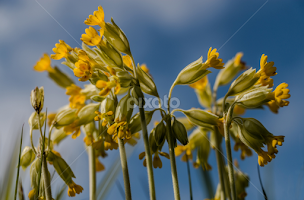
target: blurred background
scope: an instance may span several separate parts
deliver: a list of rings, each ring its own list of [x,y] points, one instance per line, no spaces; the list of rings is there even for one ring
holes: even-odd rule
[[[129,1],[117,0],[107,1],[97,0],[83,1],[67,0],[63,1],[55,0],[17,0],[13,1],[1,0],[0,5],[0,105],[0,181],[3,176],[6,163],[13,159],[9,155],[19,137],[22,124],[25,123],[24,141],[23,146],[29,145],[29,130],[27,121],[32,111],[29,98],[31,90],[36,86],[45,86],[45,105],[50,113],[68,103],[68,96],[47,77],[47,73],[38,73],[33,71],[33,66],[43,53],[52,53],[52,49],[60,38],[72,47],[80,47],[80,38],[87,26],[82,22],[101,5],[104,9],[106,22],[112,17],[127,35],[136,63],[146,63],[153,77],[161,96],[166,95],[177,74],[188,64],[202,56],[205,61],[209,47],[218,48],[221,57],[225,62],[235,56],[240,51],[244,53],[243,59],[249,66],[259,69],[260,56],[265,53],[270,61],[274,61],[278,74],[274,79],[275,87],[282,82],[288,82],[291,94],[290,105],[279,110],[279,114],[274,114],[268,110],[246,111],[246,117],[254,117],[261,121],[269,131],[276,135],[285,135],[285,141],[275,159],[269,164],[261,169],[261,176],[269,199],[304,199],[304,154],[302,119],[303,107],[301,103],[304,96],[303,92],[304,54],[303,44],[304,28],[304,1],[243,1],[239,0],[231,1],[217,0],[211,1],[189,1],[157,0],[149,1],[135,0]],[[83,193],[73,198],[77,200],[88,199],[89,193],[88,168],[88,158],[84,148],[83,135],[74,140],[68,138],[55,148],[70,165],[76,176],[75,182],[84,188]],[[128,159],[133,199],[148,199],[148,187],[146,170],[138,156],[144,149],[142,138]],[[251,182],[247,191],[248,195],[246,199],[263,199],[257,173],[257,154],[240,161],[240,152],[233,152],[233,158],[238,158],[241,170],[249,175]],[[162,158],[164,168],[154,170],[156,185],[157,199],[173,199],[173,193],[169,160]],[[173,92],[173,97],[179,98],[181,103],[180,107],[186,109],[200,106],[193,90],[187,86],[177,86]],[[189,194],[186,164],[177,157],[177,166],[182,199],[189,199]],[[203,199],[209,196],[201,183],[201,172],[191,167],[191,172],[194,195],[194,199]],[[97,183],[102,179],[118,156],[118,151],[113,151],[102,162],[108,170],[98,173]],[[111,189],[106,199],[123,199],[117,186],[118,182],[123,186],[122,173]],[[212,185],[215,189],[218,182],[215,154],[212,149],[209,161],[213,168],[210,174],[212,178]],[[29,173],[28,169],[21,172],[26,197],[30,189]],[[53,192],[64,184],[56,173],[52,184]],[[59,62],[52,61],[53,65],[57,65],[76,80],[71,71]],[[219,89],[219,98],[225,94],[227,86]],[[209,76],[209,81],[213,84],[217,70]],[[38,142],[38,131],[33,139]],[[153,121],[161,118],[157,113]],[[166,144],[163,151],[168,152]]]

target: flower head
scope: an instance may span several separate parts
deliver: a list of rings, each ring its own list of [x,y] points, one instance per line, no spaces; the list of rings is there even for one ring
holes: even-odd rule
[[[76,68],[74,68],[73,72],[76,77],[81,77],[78,80],[83,82],[88,80],[88,79],[92,77],[93,70],[89,63],[89,62],[81,60],[78,60],[75,64]]]
[[[63,58],[63,57],[67,57],[70,51],[71,52],[72,50],[73,49],[62,40],[60,40],[58,41],[60,42],[55,44],[55,48],[53,48],[53,52],[56,54],[52,54],[51,57],[51,58],[55,60],[59,60]]]
[[[290,101],[284,100],[290,98],[290,96],[289,91],[291,91],[287,88],[288,86],[288,84],[286,83],[282,83],[271,93],[270,98],[272,100],[274,100],[277,105],[277,106],[281,107],[288,106]]]
[[[88,18],[83,22],[87,25],[93,26],[98,25],[101,27],[104,27],[105,26],[104,17],[104,12],[102,6],[99,6],[97,11],[94,11],[93,15],[89,15],[89,18]]]
[[[78,109],[82,108],[85,104],[86,96],[83,94],[81,92],[82,89],[78,86],[74,84],[72,84],[72,85],[66,88],[66,94],[70,96],[69,100],[70,104],[69,103],[70,108],[74,108]]]
[[[80,185],[78,185],[72,181],[68,186],[68,196],[70,197],[74,197],[76,193],[78,194],[82,193],[83,189]]]
[[[121,87],[119,81],[118,77],[115,75],[116,73],[114,69],[109,67],[107,68],[111,70],[109,70],[112,76],[109,77],[108,81],[100,80],[99,79],[96,83],[96,87],[102,90],[100,91],[99,95],[102,96],[107,96],[110,92],[113,87],[114,89],[114,93],[117,94],[120,90]]]
[[[98,115],[93,119],[96,121],[103,120],[102,125],[102,126],[106,126],[109,122],[113,121],[113,111],[109,111],[105,113],[101,113],[97,111],[95,111],[95,115],[96,114]]]
[[[51,72],[55,71],[54,70],[51,66],[51,60],[48,54],[44,53],[46,54],[43,54],[43,58],[42,56],[39,61],[38,60],[35,66],[34,65],[34,70],[40,72],[46,71]]]
[[[262,74],[261,75],[271,76],[275,76],[277,74],[276,71],[277,68],[273,66],[274,64],[274,62],[270,61],[272,62],[267,62],[268,56],[267,57],[264,53],[261,57],[260,62],[260,70],[257,72]]]
[[[218,53],[216,48],[212,50],[212,48],[211,46],[208,52],[207,59],[206,63],[210,66],[208,67],[212,67],[216,69],[223,69],[224,63],[222,63],[222,59],[221,58],[217,58],[219,57],[219,53]]]
[[[130,139],[131,137],[131,132],[126,121],[118,121],[113,124],[108,128],[107,132],[109,135],[113,135],[113,138],[116,143],[117,139],[117,138],[124,139]]]
[[[99,36],[98,32],[92,27],[88,27],[90,28],[85,29],[86,34],[82,34],[81,40],[86,44],[90,46],[94,46],[98,45],[101,41],[101,39],[103,35],[104,30],[102,28],[100,31],[101,36],[100,34]]]

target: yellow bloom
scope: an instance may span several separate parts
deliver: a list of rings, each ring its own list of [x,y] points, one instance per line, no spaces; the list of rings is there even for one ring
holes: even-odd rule
[[[95,161],[96,172],[99,172],[105,170],[105,169],[104,165],[100,162],[98,158],[96,156]]]
[[[235,57],[234,60],[234,66],[236,67],[237,66],[241,66],[241,69],[245,69],[246,68],[245,64],[246,63],[242,61],[241,58],[243,57],[243,53],[242,52],[238,52]]]
[[[82,34],[81,40],[86,44],[90,46],[94,46],[98,45],[101,41],[102,36],[103,36],[104,31],[102,28],[100,31],[100,35],[101,33],[100,37],[98,33],[93,27],[88,27],[90,28],[85,29],[86,34]]]
[[[89,57],[85,51],[76,47],[75,49],[74,47],[74,50],[77,54],[79,60],[85,61],[89,62],[90,66],[92,66],[97,65],[96,61],[89,58]]]
[[[70,108],[74,108],[79,109],[83,107],[85,105],[86,97],[85,95],[81,93],[81,88],[74,84],[72,84],[72,85],[66,88],[66,94],[70,96],[69,100],[70,104],[69,103]]]
[[[91,78],[93,71],[92,67],[90,66],[89,62],[81,60],[78,60],[75,64],[76,68],[74,68],[73,72],[76,77],[81,77],[78,80],[83,82],[89,80],[87,79]]]
[[[267,165],[269,161],[270,163],[273,157],[274,159],[275,157],[274,153],[273,155],[270,155],[269,153],[262,150],[258,153],[258,164],[261,166]]]
[[[133,69],[133,66],[131,57],[129,55],[125,55],[124,57],[123,55],[123,61],[125,65],[131,69]],[[145,65],[147,64],[143,64],[139,66],[141,67],[141,69],[145,72],[151,76],[149,72],[149,68]]]
[[[76,193],[78,194],[82,193],[83,188],[79,185],[75,184],[73,180],[68,186],[68,196],[70,197],[74,197]]]
[[[212,50],[212,48],[211,46],[208,52],[206,64],[208,64],[210,68],[211,67],[212,67],[216,69],[223,69],[224,63],[222,63],[222,59],[218,58],[219,54],[220,53],[218,53],[216,48]]]
[[[192,151],[191,153],[191,148],[190,148],[191,146],[187,144],[188,145],[183,146],[181,145],[177,145],[177,147],[175,147],[175,155],[176,157],[181,155],[183,154],[182,158],[181,159],[182,161],[187,162],[187,157],[188,159],[188,160],[192,160],[193,158]]]
[[[38,60],[35,66],[34,65],[34,70],[40,72],[46,71],[51,72],[55,71],[54,70],[51,66],[51,60],[49,56],[47,56],[49,55],[45,53],[43,56],[44,57],[41,57],[39,61]]]
[[[52,49],[55,54],[50,55],[52,56],[50,57],[55,60],[59,60],[63,58],[63,57],[67,57],[70,51],[72,51],[72,48],[68,45],[62,40],[60,40],[58,41],[60,42],[55,44],[56,47]]]
[[[113,136],[114,141],[117,142],[117,137],[121,139],[130,139],[131,137],[131,132],[126,121],[122,121],[120,122],[116,122],[109,127],[107,131],[108,134]]]
[[[208,83],[208,78],[209,77],[205,76],[204,77],[196,82],[189,85],[189,86],[193,88],[201,91],[205,89],[205,88]]]
[[[28,196],[30,200],[34,200],[34,197],[36,193],[36,191],[37,190],[33,189],[28,193]]]
[[[131,146],[135,146],[137,144],[137,140],[141,139],[140,138],[140,133],[138,132],[133,134],[132,134],[131,138],[124,141],[127,143],[131,145]]]
[[[255,84],[261,84],[263,86],[267,86],[268,84],[268,88],[269,88],[273,87],[274,83],[273,85],[273,79],[270,77],[266,75],[261,75],[257,83]]]
[[[289,101],[283,99],[287,99],[291,97],[290,96],[289,91],[291,91],[287,88],[288,86],[288,84],[286,83],[281,83],[281,84],[277,86],[277,87],[270,95],[270,99],[275,101],[276,105],[280,107],[288,106],[289,105]]]
[[[47,117],[47,121],[49,128],[51,126],[54,120],[57,113],[50,113]]]
[[[107,96],[110,92],[112,88],[115,88],[114,91],[115,94],[118,94],[120,90],[121,87],[119,81],[118,77],[115,75],[116,73],[114,69],[109,67],[108,68],[109,70],[112,75],[113,76],[110,76],[108,81],[98,80],[96,84],[96,87],[102,90],[100,91],[99,95],[102,96]]]
[[[269,57],[264,54],[261,56],[260,63],[260,70],[258,72],[259,74],[269,76],[275,76],[277,74],[276,71],[277,68],[272,65],[274,65],[274,61],[273,63],[272,61],[268,63],[267,60],[268,58]]]
[[[104,148],[105,150],[109,150],[110,148],[110,150],[117,149],[118,148],[118,144],[114,141],[113,140],[109,141],[105,141],[104,144]]]
[[[107,124],[113,120],[113,111],[109,111],[106,113],[101,113],[97,111],[95,111],[95,115],[96,114],[98,115],[93,119],[96,121],[103,120],[102,125],[102,126],[106,126]]]
[[[158,151],[154,153],[154,155],[152,163],[154,168],[162,168],[162,162],[159,156],[160,155],[167,158],[167,159],[171,159],[170,158],[169,154],[164,152],[160,152],[157,150]],[[139,154],[139,159],[142,160],[145,156],[145,152],[143,152]],[[143,162],[143,166],[147,167],[145,166],[147,165],[146,163],[146,157]]]
[[[104,12],[102,6],[99,6],[98,9],[98,11],[94,11],[93,15],[89,15],[89,18],[88,18],[83,22],[87,25],[93,26],[98,25],[101,27],[104,27],[105,26],[104,17]]]
[[[68,135],[72,134],[72,138],[75,139],[79,136],[80,136],[81,131],[80,130],[80,126],[78,124],[79,120],[75,120],[74,122],[69,125],[64,127],[64,131],[66,132],[66,135]]]
[[[277,105],[275,100],[272,100],[266,103],[266,104],[273,113],[277,114],[280,107],[280,106]]]
[[[239,115],[243,115],[245,113],[246,109],[244,107],[237,105],[235,105],[233,112],[235,114]]]

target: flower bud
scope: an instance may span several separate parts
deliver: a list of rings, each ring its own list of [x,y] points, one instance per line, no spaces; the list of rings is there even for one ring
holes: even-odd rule
[[[206,111],[199,109],[191,109],[189,110],[181,110],[181,112],[183,112],[189,120],[191,122],[199,126],[213,128],[214,125],[219,125],[217,124],[221,123],[218,116]]]
[[[140,113],[135,114],[133,117],[132,117],[130,121],[129,126],[131,133],[132,134],[136,133],[140,131],[141,131],[142,127],[141,122]],[[153,115],[155,111],[156,110],[151,110],[153,111],[145,111],[145,117],[147,126],[151,121]]]
[[[209,82],[203,90],[201,90],[195,89],[195,92],[198,98],[199,102],[202,106],[206,108],[210,108],[212,103],[212,94],[210,85]]]
[[[199,59],[193,62],[187,66],[180,72],[175,81],[175,85],[183,85],[190,84],[194,83],[202,78],[208,74],[212,72],[211,71],[204,69],[205,64],[207,67],[207,64],[203,63],[202,62],[202,57],[199,58]]]
[[[124,121],[129,122],[133,112],[134,104],[134,98],[128,93],[126,96],[121,99],[117,106],[115,113],[115,121],[118,122]]]
[[[96,47],[95,50],[103,62],[107,65],[111,67],[123,69],[123,62],[121,54],[109,43],[110,42],[105,41],[100,45],[99,44],[97,49]]]
[[[108,97],[107,97],[101,102],[100,111],[102,113],[106,113],[110,111],[112,111],[114,114],[114,112],[116,108],[117,103],[112,98]]]
[[[63,126],[66,126],[74,122],[77,117],[76,112],[77,114],[77,109],[66,109],[57,113],[56,115],[53,123],[55,128],[57,128],[57,129]]]
[[[141,90],[145,93],[154,96],[159,97],[159,95],[155,84],[152,78],[147,73],[143,71],[141,67],[138,65],[136,68],[137,77],[139,81]]]
[[[40,113],[43,108],[44,102],[44,88],[42,87],[39,88],[39,90],[37,86],[34,90],[32,90],[31,94],[31,98],[30,98],[32,106],[37,113]]]
[[[156,153],[158,149],[158,145],[157,145],[155,140],[154,129],[152,129],[150,134],[149,137],[149,142],[151,150],[151,154],[155,153],[155,151]]]
[[[112,17],[111,20],[112,24],[110,23],[105,23],[105,27],[104,36],[107,40],[109,42],[119,51],[126,54],[130,55],[130,49],[128,40],[124,33],[115,23]]]
[[[233,81],[226,95],[227,97],[230,96],[234,96],[242,93],[252,88],[259,79],[259,78],[256,74],[256,70],[251,68],[250,68],[240,75],[237,79]]]
[[[268,86],[261,87],[255,88],[248,91],[236,97],[235,102],[240,104],[247,108],[256,108],[263,105],[264,104],[269,101],[269,95],[271,94],[272,90],[273,89],[269,89]]]
[[[22,152],[20,160],[20,165],[24,171],[32,162],[33,162],[35,158],[35,154],[32,148],[28,146],[26,146]]]
[[[39,129],[38,122],[38,116],[37,112],[33,112],[30,117],[28,121],[30,128],[34,130],[35,129]],[[47,113],[43,112],[39,114],[40,118],[40,121],[41,127],[44,123],[46,118],[46,114]]]
[[[90,97],[90,99],[96,102],[101,102],[106,99],[105,98],[105,97],[98,95],[94,95]]]
[[[97,85],[96,84],[98,80],[108,81],[108,77],[99,69],[96,69],[93,73],[91,78],[89,80],[93,85]]]
[[[135,100],[135,104],[140,107],[143,107],[144,104],[145,106],[144,95],[139,86],[135,85],[134,85],[131,91],[131,93]]]
[[[120,82],[121,87],[129,87],[132,81],[133,77],[126,71],[119,71],[121,72],[117,72],[116,74],[119,79],[119,84]]]
[[[186,129],[182,123],[177,120],[176,119],[174,116],[172,127],[173,132],[176,139],[180,141],[183,145],[186,145],[189,141],[188,142],[188,137]]]
[[[74,85],[74,82],[68,75],[61,71],[58,67],[54,67],[54,71],[53,71],[48,72],[48,74],[49,78],[53,80],[57,85],[63,88],[65,88],[72,85],[73,83]]]
[[[51,140],[55,146],[55,144],[58,145],[59,145],[60,142],[67,137],[67,135],[65,131],[64,132],[64,127],[63,127],[59,129],[55,129],[51,135]]]
[[[163,122],[162,120],[161,122],[157,124],[154,130],[154,134],[155,140],[157,145],[159,146],[164,142],[166,135],[166,127],[164,123]]]
[[[187,117],[178,117],[177,120],[183,124],[187,131],[191,130],[194,126],[195,125],[191,123]]]
[[[89,123],[94,120],[95,115],[96,117],[95,111],[98,111],[99,107],[100,107],[100,103],[93,103],[89,104],[80,109],[80,111],[78,113],[79,123],[77,124],[82,125]]]

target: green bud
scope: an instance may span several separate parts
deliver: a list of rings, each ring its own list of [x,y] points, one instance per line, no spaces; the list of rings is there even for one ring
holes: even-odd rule
[[[269,95],[271,94],[272,90],[273,89],[269,89],[268,86],[260,87],[254,88],[236,97],[235,102],[238,103],[247,108],[256,108],[261,106],[267,102],[269,101]]]
[[[98,46],[98,49],[95,49],[95,50],[103,62],[107,65],[111,67],[116,67],[122,69],[123,69],[123,62],[121,54],[108,42],[106,41],[104,41],[104,43]]]
[[[205,90],[201,90],[195,89],[196,94],[198,98],[199,102],[203,107],[207,108],[211,108],[212,100],[212,94],[210,84],[208,83],[204,89]]]
[[[154,96],[159,97],[159,95],[155,84],[152,78],[147,73],[143,71],[139,65],[137,65],[136,69],[137,77],[139,81],[141,90],[145,93]]]
[[[119,84],[120,82],[121,87],[129,87],[131,83],[134,78],[126,71],[119,71],[121,72],[117,72],[117,74],[116,74],[119,79]]]
[[[32,162],[33,162],[35,158],[35,154],[32,148],[28,146],[27,146],[23,149],[20,160],[20,165],[24,171]]]
[[[59,129],[55,129],[51,135],[51,140],[53,143],[54,144],[59,145],[60,142],[67,137],[67,135],[65,131],[64,132],[64,127],[63,127]]]
[[[158,148],[158,145],[157,145],[155,140],[154,129],[152,129],[150,134],[149,137],[149,142],[150,146],[152,153],[151,151],[152,154],[156,152],[157,152]]]
[[[80,125],[84,125],[91,122],[92,120],[93,122],[95,115],[96,117],[95,111],[98,111],[100,106],[100,103],[93,103],[89,104],[80,109],[80,111],[78,113],[79,122],[78,124]]]
[[[142,107],[145,103],[144,99],[144,95],[141,90],[139,86],[135,85],[131,90],[131,93],[135,100],[135,104],[140,107]]]
[[[32,90],[30,99],[32,106],[37,113],[40,113],[43,108],[44,102],[44,88],[42,87],[39,88],[39,90],[37,86],[34,90]]]
[[[73,172],[70,167],[63,158],[60,157],[50,151],[47,158],[48,161],[53,163],[53,166],[57,173],[68,186],[72,181],[72,178],[76,178]]]
[[[33,112],[30,117],[28,121],[30,128],[34,130],[35,129],[39,129],[38,122],[38,116],[37,112]],[[41,127],[44,123],[46,118],[46,114],[45,112],[42,112],[39,114],[40,120]]]
[[[212,72],[211,71],[204,69],[206,64],[202,63],[202,57],[199,58],[199,59],[193,62],[187,66],[180,72],[175,81],[175,85],[186,85],[191,84],[199,80],[208,74]]]
[[[166,136],[166,127],[164,123],[163,122],[162,120],[159,124],[157,124],[154,130],[154,134],[156,143],[159,147],[164,141]]]
[[[96,102],[101,102],[106,99],[105,98],[105,97],[97,95],[93,95],[93,97],[92,95],[90,99]]]
[[[117,106],[115,113],[115,121],[125,121],[129,122],[133,112],[134,104],[134,99],[128,92],[127,95],[121,99]]]
[[[102,113],[106,113],[110,111],[112,111],[114,114],[114,112],[116,108],[115,102],[112,98],[108,97],[107,97],[101,102],[100,111]]]
[[[93,84],[91,85],[96,85],[97,81],[99,80],[108,81],[108,77],[101,71],[103,70],[97,69],[93,72],[91,79],[90,77],[89,81]]]
[[[109,42],[119,51],[126,54],[130,55],[130,49],[128,40],[124,33],[115,23],[112,17],[111,20],[112,24],[110,23],[105,23],[105,27],[104,36],[107,40]]]
[[[57,128],[57,129],[63,126],[66,126],[74,122],[77,117],[76,115],[77,111],[77,109],[66,109],[57,113],[56,115],[53,123],[55,128]]]
[[[188,142],[188,137],[186,129],[182,123],[177,120],[176,119],[174,116],[172,127],[173,132],[176,139],[178,140],[184,145],[188,144],[189,140]]]
[[[48,72],[48,74],[49,78],[53,80],[57,85],[63,88],[65,88],[72,85],[74,82],[68,75],[61,71],[58,67],[54,67],[54,71]]]
[[[226,95],[227,97],[230,96],[234,96],[242,93],[252,88],[259,79],[258,75],[257,77],[256,74],[256,70],[251,68],[250,68],[240,75],[237,79],[233,81]]]
[[[187,117],[178,117],[177,120],[182,123],[185,127],[187,131],[191,130],[194,126],[195,125],[191,123]]]
[[[131,119],[129,125],[130,130],[132,134],[136,133],[142,130],[141,120],[140,115],[140,113],[138,113],[134,115]],[[145,117],[147,126],[151,121],[153,115],[155,111],[156,110],[151,110],[153,111],[145,111]]]
[[[192,109],[188,110],[181,110],[181,112],[183,112],[189,120],[191,122],[196,125],[208,128],[213,128],[214,125],[218,125],[220,122],[220,121],[218,116],[206,111],[199,109]]]

